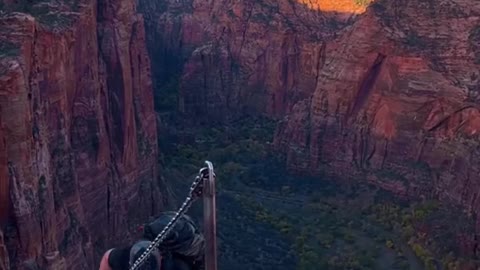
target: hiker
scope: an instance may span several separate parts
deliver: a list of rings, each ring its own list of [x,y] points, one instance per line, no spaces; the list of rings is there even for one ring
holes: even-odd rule
[[[203,270],[204,266],[203,260],[205,243],[204,238],[191,218],[186,215],[182,215],[162,243],[154,250],[148,260],[138,269],[145,270]],[[104,255],[100,264],[99,270],[128,270],[133,264],[148,247],[155,238],[163,229],[174,216],[176,212],[164,212],[154,221],[143,226],[143,239],[130,246],[110,249]]]
[[[151,243],[150,241],[140,241],[134,244],[135,245],[119,248],[114,248],[109,250],[104,254],[100,264],[99,270],[128,270],[134,262],[146,249]],[[142,270],[163,270],[161,263],[162,258],[158,250],[159,249],[155,249],[151,256],[148,259],[139,269]]]

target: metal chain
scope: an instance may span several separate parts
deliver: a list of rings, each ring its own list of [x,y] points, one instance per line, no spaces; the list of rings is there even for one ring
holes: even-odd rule
[[[199,172],[191,186],[189,193],[187,197],[172,219],[158,235],[144,252],[131,266],[129,270],[135,270],[141,266],[151,255],[154,249],[160,245],[176,223],[178,222],[180,216],[187,212],[190,207],[194,201],[195,198],[199,196],[199,188],[201,187],[202,181],[207,175],[204,173],[208,172],[208,168],[202,168]]]

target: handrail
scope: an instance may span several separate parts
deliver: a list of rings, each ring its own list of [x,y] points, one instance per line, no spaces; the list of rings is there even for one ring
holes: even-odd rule
[[[204,204],[203,208],[204,220],[205,248],[205,270],[217,270],[217,256],[216,233],[216,198],[215,181],[216,177],[213,168],[213,164],[209,161],[204,161],[207,165],[208,169],[208,178],[204,178],[203,189],[203,200]]]

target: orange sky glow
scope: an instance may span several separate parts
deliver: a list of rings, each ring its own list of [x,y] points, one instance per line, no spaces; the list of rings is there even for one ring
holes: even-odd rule
[[[306,5],[312,9],[324,11],[336,12],[349,13],[355,13],[357,14],[365,12],[366,8],[366,4],[365,6],[358,5],[355,0],[297,0],[298,2]]]

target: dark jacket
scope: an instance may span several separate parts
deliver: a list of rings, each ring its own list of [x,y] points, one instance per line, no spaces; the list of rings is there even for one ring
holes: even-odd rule
[[[186,216],[182,216],[178,221],[172,230],[163,242],[158,247],[162,258],[161,267],[162,270],[200,270],[204,269],[203,257],[204,255],[204,238],[196,225],[190,217]],[[129,270],[130,251],[133,245],[124,247],[112,249],[108,256],[108,265],[114,270]],[[157,236],[165,227],[175,214],[175,212],[164,212],[154,221],[144,225],[143,236],[143,240],[153,241]]]
[[[168,257],[168,256],[188,262],[193,269],[203,269],[205,240],[202,234],[199,230],[197,226],[189,216],[185,215],[181,217],[162,243],[158,247],[163,256]],[[164,212],[155,220],[149,223],[144,226],[144,233],[143,237],[152,242],[158,234],[163,230],[168,223],[174,216],[176,212]]]

